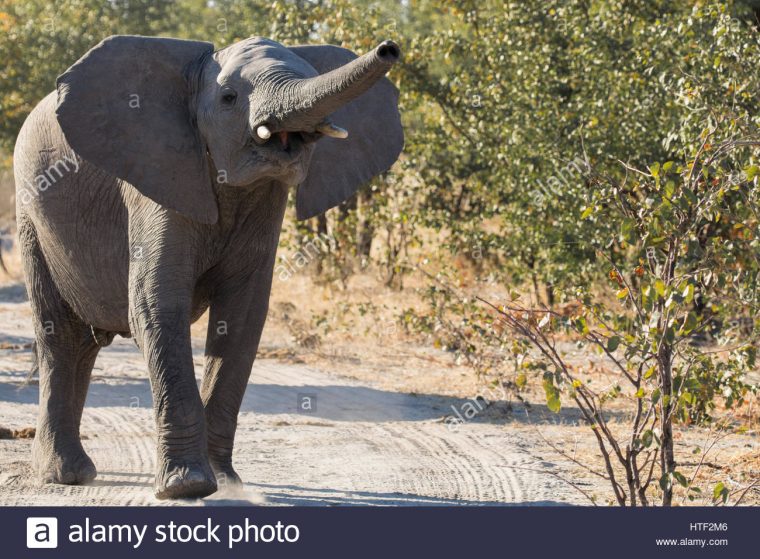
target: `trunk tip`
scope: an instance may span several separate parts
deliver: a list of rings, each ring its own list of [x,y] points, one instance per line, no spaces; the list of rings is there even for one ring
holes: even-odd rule
[[[379,57],[385,61],[392,64],[398,61],[401,54],[400,47],[393,41],[385,40],[377,47],[376,52]]]

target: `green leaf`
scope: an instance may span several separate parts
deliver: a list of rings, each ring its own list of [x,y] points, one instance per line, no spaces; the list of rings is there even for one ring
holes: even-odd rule
[[[669,343],[673,343],[675,340],[675,329],[671,327],[670,327],[666,329],[665,334],[666,341]]]
[[[589,330],[586,319],[584,317],[580,317],[575,320],[575,327],[578,332],[585,335],[589,333]]]
[[[553,382],[552,376],[549,374],[545,374],[543,381],[543,385],[546,396],[548,409],[555,413],[559,412],[561,408],[560,396],[559,391]]]
[[[666,292],[666,286],[665,284],[662,280],[658,279],[655,282],[654,286],[655,290],[660,297],[664,297]]]
[[[646,448],[650,447],[653,441],[653,434],[652,430],[646,430],[642,435],[642,443],[645,448]]]
[[[520,389],[524,388],[526,386],[527,382],[527,377],[525,373],[521,373],[516,377],[515,382],[516,386]]]
[[[664,491],[668,490],[672,487],[672,483],[671,476],[666,472],[661,476],[659,480],[659,484],[660,488]]]
[[[753,180],[759,173],[760,175],[760,168],[756,165],[747,166],[744,170],[746,176],[746,180],[749,181]]]
[[[689,485],[688,481],[684,475],[677,471],[673,471],[673,476],[680,485],[685,488]]]
[[[718,482],[715,486],[713,490],[713,499],[716,501],[721,500],[724,504],[728,501],[729,492],[727,488],[723,482]]]
[[[692,190],[688,188],[684,188],[683,193],[684,193],[684,197],[688,200],[689,204],[694,205],[698,202],[698,198],[697,197]]]
[[[620,337],[617,336],[613,336],[608,339],[607,344],[607,351],[612,352],[613,352],[619,347],[620,343]]]
[[[694,285],[692,284],[688,284],[683,291],[683,292],[682,296],[684,301],[688,303],[692,303],[694,296]]]
[[[693,312],[689,312],[685,318],[683,323],[681,329],[682,334],[686,335],[693,331],[698,325],[698,320],[696,314]]]
[[[632,244],[636,241],[636,231],[635,222],[630,219],[624,219],[621,224],[620,229],[621,238],[625,241]]]
[[[559,413],[561,409],[561,403],[559,398],[555,398],[548,398],[547,401],[547,406],[549,410],[555,413]]]

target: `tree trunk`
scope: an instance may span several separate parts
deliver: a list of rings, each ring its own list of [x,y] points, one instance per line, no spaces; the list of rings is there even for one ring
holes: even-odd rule
[[[660,371],[661,409],[660,426],[662,434],[661,438],[660,461],[661,471],[663,476],[667,475],[669,479],[663,490],[662,506],[671,506],[673,493],[672,486],[672,473],[675,469],[675,463],[673,446],[672,411],[674,406],[673,397],[672,374],[672,347],[668,344],[663,342],[658,352],[658,367]]]
[[[551,309],[553,309],[556,301],[555,291],[553,285],[547,282],[545,285],[545,290],[547,302],[547,306]]]
[[[317,235],[323,239],[327,237],[328,230],[327,223],[327,218],[325,213],[321,213],[316,217],[317,223]],[[323,262],[325,255],[321,252],[316,265],[317,275],[321,275],[324,269]]]
[[[673,480],[672,474],[675,470],[675,463],[673,446],[672,415],[675,404],[673,400],[673,384],[672,380],[673,348],[672,344],[667,340],[667,336],[663,334],[657,354],[658,367],[659,371],[661,412],[660,422],[661,434],[660,464],[662,477],[667,477],[667,483],[663,484],[662,506],[671,506],[673,494],[672,486]],[[675,264],[677,260],[678,246],[675,242],[671,242],[668,252],[668,259],[664,269],[663,281],[666,285],[670,285],[674,282]],[[663,332],[668,328],[668,324],[660,317],[660,326]],[[664,304],[660,303],[659,308],[661,317],[665,316]]]
[[[357,253],[359,257],[369,262],[374,234],[374,228],[370,219],[366,214],[365,208],[370,206],[373,194],[372,190],[368,188],[359,192],[359,204],[362,209],[362,214],[357,226],[358,230],[357,235]]]

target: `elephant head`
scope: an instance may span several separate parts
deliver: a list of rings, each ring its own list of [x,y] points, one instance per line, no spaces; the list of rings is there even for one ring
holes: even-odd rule
[[[347,49],[331,46],[298,46],[289,48],[270,40],[254,37],[217,51],[206,42],[132,36],[113,36],[101,42],[58,78],[57,119],[69,144],[80,157],[133,185],[144,195],[167,208],[204,223],[215,223],[219,215],[213,188],[252,188],[271,180],[298,186],[296,205],[298,217],[303,220],[341,203],[372,177],[387,170],[398,157],[404,142],[397,106],[398,91],[384,76],[400,56],[399,46],[388,40],[359,58]]]

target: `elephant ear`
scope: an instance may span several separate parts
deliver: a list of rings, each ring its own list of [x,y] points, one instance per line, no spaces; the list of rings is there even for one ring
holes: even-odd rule
[[[105,171],[133,185],[141,193],[161,205],[203,223],[215,223],[219,215],[204,144],[199,135],[190,106],[194,88],[193,70],[197,71],[203,58],[213,52],[213,45],[204,42],[134,36],[112,36],[102,41],[57,79],[58,101],[56,115],[68,143],[79,156]]]
[[[296,198],[297,219],[307,219],[336,206],[347,199],[372,178],[388,170],[397,159],[403,147],[404,139],[398,108],[398,89],[386,78],[382,78],[367,91],[332,114],[330,120],[350,133],[347,139],[324,137],[317,142],[307,177],[298,188]],[[333,45],[291,47],[292,51],[305,60],[321,74],[325,73],[344,65],[358,56],[351,51]]]

